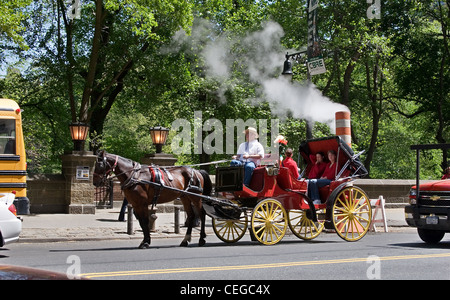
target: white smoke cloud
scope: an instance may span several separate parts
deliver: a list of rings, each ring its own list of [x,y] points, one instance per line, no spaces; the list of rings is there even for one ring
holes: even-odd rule
[[[283,48],[280,41],[284,34],[282,27],[276,22],[266,22],[260,31],[252,32],[241,38],[233,38],[229,36],[216,36],[212,34],[212,25],[204,21],[198,21],[192,29],[192,33],[190,37],[180,32],[174,37],[175,43],[189,43],[189,47],[184,47],[200,55],[204,62],[207,77],[216,79],[224,85],[220,89],[219,94],[223,95],[223,91],[232,87],[227,85],[227,79],[230,79],[234,68],[238,68],[247,75],[250,80],[260,86],[260,91],[263,97],[252,101],[270,101],[273,113],[281,117],[285,116],[289,110],[294,117],[327,124],[333,133],[335,129],[335,111],[349,111],[346,106],[332,101],[326,97],[312,84],[302,84],[298,82],[292,82],[280,75],[284,60],[284,55],[288,50]],[[172,50],[177,47],[172,46]]]

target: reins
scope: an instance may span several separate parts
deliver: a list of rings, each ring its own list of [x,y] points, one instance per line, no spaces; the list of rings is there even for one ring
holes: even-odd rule
[[[188,167],[193,167],[209,165],[214,165],[222,163],[230,162],[233,160],[219,160],[217,161],[210,162],[195,164],[188,165],[184,165],[182,166]],[[170,168],[181,167],[181,166],[164,166],[164,168]]]

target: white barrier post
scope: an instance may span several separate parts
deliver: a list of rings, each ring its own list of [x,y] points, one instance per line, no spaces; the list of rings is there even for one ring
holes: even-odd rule
[[[384,232],[388,232],[387,221],[385,209],[385,201],[382,195],[380,195],[378,199],[370,199],[370,203],[372,208],[374,208],[374,211],[372,215],[372,218],[369,230],[372,231],[377,232],[376,228],[375,223],[382,223],[384,227]],[[377,215],[380,210],[381,212],[381,217],[380,219],[376,219]]]

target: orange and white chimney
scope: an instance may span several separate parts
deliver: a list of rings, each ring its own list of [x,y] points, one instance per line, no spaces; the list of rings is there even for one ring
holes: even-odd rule
[[[342,140],[348,144],[351,148],[351,127],[350,112],[348,111],[341,111],[335,113],[336,135],[342,138]]]

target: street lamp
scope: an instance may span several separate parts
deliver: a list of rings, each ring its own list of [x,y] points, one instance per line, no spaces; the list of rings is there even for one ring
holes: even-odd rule
[[[305,63],[307,62],[307,58],[305,57],[307,53],[307,50],[303,50],[292,54],[286,53],[285,58],[286,56],[286,60],[284,61],[283,70],[281,74],[287,78],[292,81],[293,75],[292,67],[292,63],[289,59],[291,58],[297,62],[299,62],[303,57]],[[305,120],[306,124],[306,136],[307,140],[312,138],[312,133],[309,122],[308,120]],[[307,79],[309,85],[311,79],[310,76],[309,70],[307,68]]]
[[[82,151],[84,147],[85,140],[86,140],[89,129],[89,125],[82,122],[74,122],[69,125],[69,127],[73,143],[74,143],[74,150],[77,151]]]
[[[156,153],[161,153],[162,151],[162,146],[165,145],[169,130],[169,129],[159,126],[155,127],[151,127],[150,130],[152,141],[156,148]]]
[[[299,62],[301,58],[303,58],[307,52],[305,49],[304,51],[300,51],[292,54],[286,53],[285,58],[286,56],[286,60],[284,61],[283,70],[281,74],[292,79],[293,74],[292,67],[292,62],[290,61],[290,57],[291,58],[297,62]]]
[[[282,74],[283,75],[287,77],[291,80],[293,75],[292,68],[292,62],[289,60],[290,56],[287,52],[286,57],[286,61],[285,59],[284,64]]]

